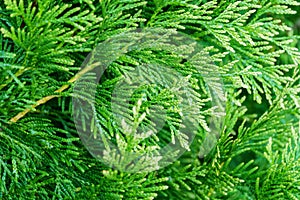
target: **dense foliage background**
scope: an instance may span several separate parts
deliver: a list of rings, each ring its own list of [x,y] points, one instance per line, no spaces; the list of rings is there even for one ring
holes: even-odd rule
[[[227,0],[101,0],[97,1],[87,0],[17,0],[0,0],[0,183],[0,199],[171,199],[300,199],[300,121],[300,89],[299,85],[300,43],[300,0],[247,0],[243,1]],[[202,45],[205,51],[214,61],[225,85],[226,97],[226,113],[217,144],[209,154],[204,157],[198,156],[203,136],[208,130],[201,128],[189,151],[171,165],[153,172],[135,173],[122,172],[107,166],[91,156],[80,140],[72,118],[72,98],[73,80],[86,56],[100,43],[120,33],[146,27],[172,29],[187,34]],[[97,116],[102,127],[113,138],[123,136],[121,128],[115,125],[108,105],[110,92],[116,81],[142,62],[152,60],[163,61],[185,75],[190,74],[196,89],[203,90],[203,80],[194,74],[189,62],[183,62],[179,54],[169,58],[167,53],[153,49],[133,52],[121,57],[108,68],[105,77],[105,81],[97,86]],[[161,103],[169,103],[170,99],[158,92]],[[146,144],[140,145],[141,149],[150,144],[149,140]],[[117,159],[112,157],[111,162],[116,163]],[[165,128],[166,135],[169,129]]]

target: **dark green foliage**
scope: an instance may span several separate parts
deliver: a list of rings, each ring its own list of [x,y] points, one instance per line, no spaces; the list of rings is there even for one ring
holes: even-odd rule
[[[0,0],[0,184],[0,199],[152,199],[248,199],[300,199],[300,60],[299,44],[300,32],[300,0],[248,0],[242,1],[228,0],[101,0],[97,1],[87,0],[58,1],[42,0]],[[151,137],[141,142],[126,136],[112,116],[110,97],[116,83],[143,63],[154,62],[158,65],[168,65],[187,78],[181,81],[192,83],[194,92],[192,98],[198,102],[202,112],[196,121],[201,125],[190,147],[177,161],[154,172],[128,173],[113,169],[92,157],[80,140],[73,121],[72,104],[74,81],[70,81],[77,74],[84,59],[98,44],[119,34],[138,29],[149,27],[182,32],[201,44],[203,48],[196,60],[190,62],[180,55],[162,51],[157,47],[133,51],[121,56],[108,67],[99,85],[87,85],[91,88],[97,87],[96,100],[96,115],[103,130],[122,151],[128,143],[127,150],[132,151],[138,147],[140,151],[146,151],[153,147],[160,147],[168,143],[173,133],[185,148],[188,142],[174,133],[180,114],[177,108],[179,100],[172,98],[170,91],[151,86],[139,89],[131,98],[129,112],[120,110],[120,115],[127,114],[131,120],[147,122],[151,116],[141,117],[150,105],[156,104],[168,110],[168,125],[159,132],[159,142]],[[208,101],[211,95],[205,86],[205,80],[195,72],[198,65],[220,75],[226,96],[226,115],[218,133],[219,139],[209,154],[203,156],[204,149],[200,147],[205,135],[209,133],[208,122],[211,112]],[[119,160],[111,155],[109,165],[117,165]],[[215,65],[210,65],[203,55],[209,55]],[[129,119],[124,126],[132,127],[136,126]],[[148,100],[141,103],[143,97]]]

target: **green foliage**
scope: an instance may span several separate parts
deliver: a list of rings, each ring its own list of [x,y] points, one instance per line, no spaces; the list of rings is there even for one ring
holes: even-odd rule
[[[86,0],[58,1],[42,0],[0,0],[0,171],[0,199],[175,199],[300,199],[300,121],[300,55],[299,0],[248,0],[242,1],[228,0],[152,0],[102,0],[96,1]],[[185,62],[185,55],[193,46],[189,43],[170,54],[176,48],[171,45],[162,47],[154,43],[145,49],[128,52],[110,64],[99,84],[81,85],[89,89],[97,88],[95,102],[95,116],[104,137],[113,142],[124,155],[128,152],[148,153],[153,156],[136,165],[130,160],[123,160],[107,150],[106,155],[106,165],[90,155],[80,139],[73,121],[72,102],[74,82],[80,77],[92,80],[92,73],[79,74],[80,66],[88,54],[100,43],[138,28],[155,28],[172,32],[178,31],[188,35],[202,46],[201,51]],[[142,63],[153,63],[170,67],[182,75],[177,84],[159,87],[150,84],[137,88],[132,96],[126,93],[126,88],[120,88],[120,99],[130,99],[131,104],[117,109],[119,115],[126,119],[119,123],[113,116],[110,98],[118,81],[130,82],[130,76]],[[208,143],[213,149],[207,154],[203,139],[210,134],[209,119],[222,115],[210,107],[212,95],[206,85],[208,81],[214,82],[212,77],[203,78],[196,70],[208,70],[210,74],[217,72],[224,85],[226,104],[224,120],[218,131],[219,139],[214,143]],[[177,130],[182,119],[180,105],[185,99],[174,98],[173,91],[187,84],[192,85],[190,98],[197,103],[197,118],[191,118],[192,123],[199,124],[194,140],[189,145],[186,135]],[[170,142],[176,141],[187,151],[175,162],[156,171],[136,173],[130,173],[111,168],[122,164],[128,168],[141,167],[160,167],[153,149],[159,149]],[[154,107],[167,110],[166,125],[159,130],[150,122],[153,117],[160,118],[162,113],[149,112]],[[150,80],[158,80],[158,71],[139,71]],[[79,98],[89,98],[88,93],[81,93]],[[150,137],[146,130],[159,133]],[[140,130],[145,134],[138,137],[134,134]],[[169,157],[177,156],[177,152],[170,152]],[[137,36],[133,34],[128,40],[132,40]],[[167,80],[177,80],[170,75]],[[221,85],[211,84],[212,89]],[[222,96],[221,91],[216,94]]]

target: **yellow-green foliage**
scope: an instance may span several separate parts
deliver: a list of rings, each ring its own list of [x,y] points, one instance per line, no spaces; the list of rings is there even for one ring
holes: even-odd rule
[[[0,199],[95,199],[112,200],[169,199],[173,200],[204,199],[257,199],[261,200],[274,199],[300,199],[300,85],[299,18],[299,0],[104,0],[0,0],[0,179]],[[226,99],[226,115],[218,133],[220,137],[211,152],[203,157],[199,156],[200,147],[203,137],[208,131],[205,127],[208,118],[205,113],[201,114],[202,125],[188,151],[174,163],[156,171],[139,173],[128,173],[113,169],[91,156],[79,138],[72,116],[73,77],[77,74],[84,59],[98,44],[118,34],[133,31],[138,28],[157,28],[176,31],[186,34],[203,46],[203,52],[210,56],[224,84]],[[121,132],[111,116],[110,103],[110,93],[118,79],[143,62],[155,61],[167,64],[186,76],[190,75],[193,83],[203,101],[210,98],[205,92],[202,78],[194,74],[189,62],[184,62],[180,55],[171,55],[154,49],[129,52],[126,56],[122,56],[108,67],[103,80],[97,86],[96,101],[97,107],[96,111],[99,124],[111,137],[112,141],[123,139],[122,143],[130,141]],[[141,150],[147,149],[147,145],[162,145],[168,141],[163,137],[170,134],[172,124],[180,117],[174,114],[168,120],[170,127],[163,129],[161,143],[146,139],[140,146]],[[176,102],[170,100],[170,94],[153,88],[146,88],[159,96],[151,100],[171,107],[176,106]],[[118,165],[118,159],[112,156],[111,165]],[[143,112],[143,105],[136,112]],[[136,106],[137,101],[132,103],[132,107]],[[135,115],[137,122],[140,115]],[[141,98],[138,92],[136,99]]]

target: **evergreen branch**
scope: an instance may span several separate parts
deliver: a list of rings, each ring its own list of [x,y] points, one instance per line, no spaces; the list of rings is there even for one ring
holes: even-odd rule
[[[51,1],[47,0],[2,0],[0,6],[0,114],[0,199],[81,199],[134,200],[219,199],[240,200],[261,199],[300,199],[299,185],[300,175],[299,123],[300,115],[299,27],[297,23],[300,0],[204,0],[103,0],[99,2],[88,0]],[[145,27],[159,28],[170,32],[181,31],[203,46],[202,50],[187,61],[184,57],[189,50],[185,47],[179,47],[182,53],[174,53],[175,46],[161,44],[162,48],[153,40],[138,50],[128,52],[127,46],[124,56],[114,56],[117,46],[110,49],[113,58],[118,57],[104,72],[99,83],[87,83],[93,78],[90,65],[78,72],[78,67],[87,55],[98,43],[130,30]],[[92,124],[93,136],[104,138],[114,144],[116,149],[107,149],[102,155],[108,162],[106,166],[90,155],[84,142],[80,142],[77,129],[72,118],[77,114],[70,111],[74,103],[66,93],[78,79],[85,80],[78,84],[85,89],[77,95],[91,100],[91,91],[96,88],[94,113],[87,113],[77,109],[83,125]],[[211,117],[210,98],[206,80],[211,81],[210,90],[220,87],[210,76],[205,80],[198,71],[213,73],[218,72],[223,79],[226,96],[226,115],[218,133],[220,137],[210,152],[211,144],[203,144],[204,139],[209,138],[209,121]],[[177,131],[182,119],[180,114],[188,108],[179,106],[180,99],[174,98],[173,91],[187,83],[191,85],[191,94],[184,97],[195,101],[199,116],[191,118],[199,128],[191,145],[187,143],[187,136]],[[161,166],[156,151],[167,144],[174,142],[188,150],[173,163],[155,172],[135,173],[126,173],[107,167],[122,165],[126,168],[141,171],[148,167],[157,169]],[[112,94],[120,81],[133,82],[134,72],[143,63],[157,63],[153,70],[138,70],[143,80],[158,81],[163,86],[166,78],[178,83],[166,89],[149,84],[138,88],[139,80],[129,87],[120,88],[116,100],[119,104],[118,108],[113,107]],[[166,73],[160,73],[162,65],[167,65],[185,77],[181,80]],[[130,152],[149,153],[143,159],[129,160],[125,154]],[[152,119],[162,119],[162,110],[166,111],[165,123],[160,129]],[[125,39],[121,37],[117,44],[130,43],[136,38],[134,34]],[[165,156],[166,160],[177,156],[178,151],[174,151]],[[92,123],[85,118],[90,114],[94,116]],[[40,106],[38,112],[28,113]],[[134,89],[134,94],[129,94],[128,89]],[[105,53],[101,53],[94,58],[100,58]],[[96,144],[92,147],[98,150],[100,146]],[[56,98],[58,103],[49,100]],[[178,45],[179,40],[172,41]],[[122,153],[119,157],[116,152]]]
[[[56,97],[60,97],[60,95],[50,95],[45,97],[44,97],[36,102],[37,103],[31,106],[31,107],[26,109],[19,113],[15,116],[9,120],[9,124],[14,123],[16,122],[23,117],[29,112],[38,106],[45,103],[50,100]],[[101,63],[97,62],[87,66],[79,72],[73,77],[69,80],[68,79],[68,83],[73,83],[86,73],[92,70],[100,64]],[[68,85],[63,85],[58,89],[53,92],[56,93],[60,93],[67,89],[70,86]]]
[[[9,78],[6,82],[6,83],[0,85],[0,90],[1,90],[5,87],[12,81],[15,79],[13,78],[16,78],[20,76],[25,72],[31,69],[30,67],[26,68],[20,69],[14,74],[14,77]]]

